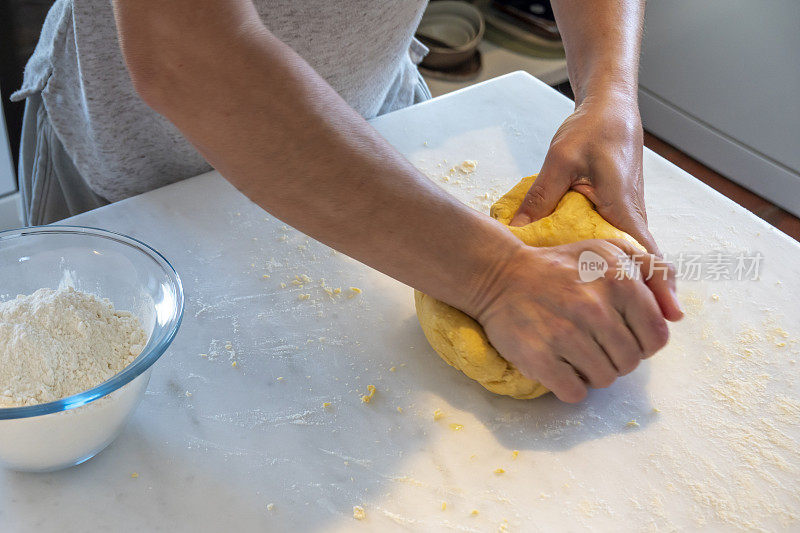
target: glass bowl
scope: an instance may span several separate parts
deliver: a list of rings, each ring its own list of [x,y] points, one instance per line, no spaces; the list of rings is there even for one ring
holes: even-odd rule
[[[82,463],[100,452],[117,437],[141,400],[147,387],[153,365],[166,350],[176,335],[183,315],[184,299],[182,284],[176,271],[160,253],[136,239],[101,229],[75,226],[41,226],[0,232],[0,301],[11,300],[19,294],[30,294],[41,288],[55,289],[65,285],[110,300],[118,311],[127,310],[137,317],[148,336],[148,342],[139,356],[118,374],[91,389],[57,401],[24,407],[0,408],[0,466],[20,471],[52,471]]]

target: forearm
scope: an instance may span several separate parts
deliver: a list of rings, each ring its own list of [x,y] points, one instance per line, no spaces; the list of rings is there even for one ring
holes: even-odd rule
[[[154,7],[149,0],[116,1],[115,6],[124,54],[136,84],[148,103],[177,126],[215,168],[241,191],[272,214],[309,235],[389,275],[459,307],[469,309],[480,294],[482,280],[490,279],[504,257],[513,253],[520,245],[502,226],[464,206],[424,177],[338,96],[299,56],[264,29],[249,2],[214,2],[221,11],[192,9],[192,2],[174,1]],[[155,51],[164,55],[154,62]]]
[[[552,4],[564,43],[567,59],[569,76],[575,97],[576,105],[580,104],[586,97],[593,94],[612,93],[635,100],[638,82],[638,70],[644,8],[644,0],[593,0],[589,2],[578,0],[553,0]]]

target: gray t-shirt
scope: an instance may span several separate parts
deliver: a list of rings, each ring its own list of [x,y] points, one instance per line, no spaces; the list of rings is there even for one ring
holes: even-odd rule
[[[10,97],[19,100],[40,92],[52,127],[81,175],[97,194],[110,201],[117,201],[210,170],[210,166],[173,125],[149,108],[136,94],[123,61],[110,0],[57,0],[49,12],[38,44],[25,69],[23,86]],[[427,50],[412,37],[428,0],[253,0],[265,25],[279,38],[297,52],[361,115],[368,118],[409,105],[412,101],[418,77],[416,66]]]

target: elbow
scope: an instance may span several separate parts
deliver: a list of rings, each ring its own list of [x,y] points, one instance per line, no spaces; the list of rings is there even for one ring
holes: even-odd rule
[[[118,32],[121,52],[133,87],[138,96],[150,107],[162,114],[164,109],[169,103],[167,99],[170,95],[169,87],[180,84],[180,65],[184,61],[185,49],[171,36],[169,26],[149,16],[140,16],[119,24]]]
[[[181,31],[178,7],[167,9],[166,13],[154,8],[154,2],[114,0],[115,17],[120,50],[133,87],[138,96],[149,106],[159,112],[167,105],[166,99],[171,78],[176,75],[176,69],[171,67],[181,62],[180,56],[185,53],[181,46],[181,41],[175,38],[176,33]]]
[[[159,58],[158,54],[151,53],[146,47],[140,50],[123,52],[126,66],[134,89],[140,99],[156,111],[163,114],[163,110],[167,104],[169,71],[163,60]]]

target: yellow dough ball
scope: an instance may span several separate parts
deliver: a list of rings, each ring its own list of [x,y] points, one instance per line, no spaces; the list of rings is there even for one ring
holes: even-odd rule
[[[540,383],[524,376],[498,353],[490,343],[483,329],[479,323],[461,311],[418,291],[414,291],[417,315],[425,336],[435,351],[449,364],[458,369],[490,391],[520,399],[533,399],[549,391]],[[644,250],[629,234],[616,228],[602,218],[588,199],[578,192],[569,191],[559,202],[553,213],[549,216],[520,227],[509,226],[509,230],[528,246],[555,246],[588,239],[623,239]],[[507,226],[537,177],[533,175],[522,179],[517,185],[491,206],[490,215]]]

